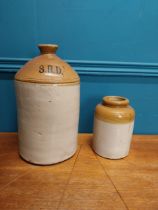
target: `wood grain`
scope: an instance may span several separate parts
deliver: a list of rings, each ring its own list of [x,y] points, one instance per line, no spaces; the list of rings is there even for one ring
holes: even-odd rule
[[[141,136],[137,135],[133,137],[130,155],[126,158],[119,160],[113,160],[105,159],[95,154],[91,148],[92,134],[80,134],[78,139],[79,145],[76,154],[68,160],[61,163],[50,166],[37,166],[29,164],[20,158],[18,154],[18,142],[16,133],[0,133],[0,208],[1,210],[36,210],[40,209],[45,210],[55,209],[64,210],[125,210],[158,210],[158,204],[158,136]]]

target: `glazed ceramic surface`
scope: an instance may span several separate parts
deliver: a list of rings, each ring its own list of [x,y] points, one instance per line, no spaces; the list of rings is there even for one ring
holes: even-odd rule
[[[49,45],[42,45],[43,54],[37,57],[25,65],[23,69],[16,74],[16,79],[15,83],[16,87],[18,114],[18,123],[19,149],[20,155],[26,160],[32,163],[43,165],[46,165],[60,162],[71,157],[76,152],[77,144],[79,109],[80,88],[78,75],[74,72],[68,64],[66,64],[53,53],[47,51],[54,49],[55,46]],[[41,69],[41,65],[44,70],[43,72]]]
[[[66,63],[58,57],[55,53],[58,47],[57,45],[53,45],[49,44],[50,45],[46,45],[42,44],[44,45],[39,45],[39,48],[41,52],[41,55],[36,57],[32,60],[26,63],[23,68],[19,71],[17,73],[14,78],[19,81],[28,82],[38,83],[51,84],[64,84],[75,83],[79,83],[80,80],[78,74]]]
[[[108,97],[104,97],[103,100],[102,104],[97,105],[95,113],[94,122],[94,129],[93,148],[97,154],[98,153],[101,156],[112,159],[117,159],[122,158],[128,155],[130,147],[132,136],[134,124],[134,120],[135,114],[134,109],[129,106],[129,102],[128,99],[122,97],[114,96],[110,96]]]

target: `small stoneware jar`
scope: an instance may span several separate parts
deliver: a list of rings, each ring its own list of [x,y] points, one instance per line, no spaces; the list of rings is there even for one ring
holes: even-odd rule
[[[80,80],[78,74],[66,63],[58,57],[55,53],[58,47],[57,45],[47,44],[43,44],[38,46],[42,55],[36,57],[32,60],[25,64],[23,68],[16,74],[15,79],[16,93],[17,99],[18,121],[19,151],[23,159],[35,164],[46,165],[60,162],[71,157],[76,152],[77,146],[78,123],[79,115]]]
[[[105,98],[104,96],[102,103],[97,105],[96,107],[94,121],[94,128],[93,147],[94,151],[101,156],[106,158],[113,159],[119,159],[124,157],[128,155],[130,147],[132,136],[134,124],[135,113],[134,109],[130,106],[129,105],[129,100],[126,98],[118,96],[106,96]]]

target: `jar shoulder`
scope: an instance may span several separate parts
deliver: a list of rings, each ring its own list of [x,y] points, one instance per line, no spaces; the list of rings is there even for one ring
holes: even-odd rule
[[[112,123],[126,123],[134,121],[135,115],[135,111],[131,106],[121,107],[113,107],[107,106],[100,104],[99,103],[96,107],[95,114],[96,118],[101,120],[104,121]]]

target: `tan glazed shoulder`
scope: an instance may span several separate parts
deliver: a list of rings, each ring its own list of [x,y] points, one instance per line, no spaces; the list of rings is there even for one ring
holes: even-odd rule
[[[98,104],[96,107],[95,115],[97,119],[99,119],[106,122],[113,123],[128,123],[133,121],[135,117],[135,113],[134,109],[130,106],[129,107],[129,103],[128,99],[122,97],[114,96],[110,96],[108,97],[104,97],[103,100],[102,104]]]
[[[75,83],[79,83],[80,80],[78,74],[66,63],[58,57],[55,53],[58,47],[57,45],[47,44],[42,44],[44,45],[39,45],[39,48],[41,52],[41,55],[37,57],[26,63],[23,68],[19,71],[17,73],[14,78],[19,81],[27,82],[40,83],[50,84],[50,83],[54,84]]]

